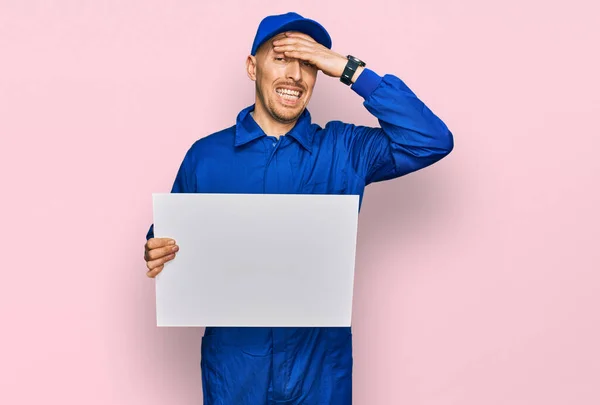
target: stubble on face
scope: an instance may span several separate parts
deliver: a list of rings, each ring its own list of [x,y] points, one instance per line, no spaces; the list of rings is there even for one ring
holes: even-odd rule
[[[301,70],[301,78],[296,80],[288,75],[283,67],[282,62],[276,60],[275,57],[283,57],[283,54],[276,54],[273,50],[271,42],[282,36],[280,34],[260,47],[256,55],[257,67],[257,73],[256,88],[257,96],[267,112],[276,121],[283,124],[289,124],[294,122],[301,116],[305,109],[312,94],[312,90],[315,84],[317,71],[314,67],[305,66],[302,62],[288,60],[288,63],[299,63],[297,68]],[[276,90],[281,88],[298,89],[301,93],[295,105],[289,105],[284,101],[284,97],[278,94]]]

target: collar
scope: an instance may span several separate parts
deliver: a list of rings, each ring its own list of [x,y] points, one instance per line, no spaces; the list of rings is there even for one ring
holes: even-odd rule
[[[266,135],[250,114],[254,109],[254,104],[240,111],[236,120],[235,146],[238,147],[256,139]],[[294,127],[284,136],[290,136],[300,143],[308,152],[312,153],[313,133],[310,129],[311,123],[311,116],[307,108],[305,109],[297,121]]]

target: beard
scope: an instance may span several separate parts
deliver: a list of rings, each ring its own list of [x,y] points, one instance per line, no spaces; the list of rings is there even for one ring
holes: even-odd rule
[[[287,107],[282,105],[275,100],[276,95],[274,96],[269,94],[266,98],[259,84],[257,81],[256,86],[256,91],[259,99],[264,108],[275,121],[284,124],[290,124],[296,121],[301,116],[305,109],[305,105],[294,107]]]
[[[276,101],[271,98],[268,98],[266,108],[270,115],[277,121],[281,123],[288,124],[296,121],[300,117],[304,110],[304,107],[289,108],[279,105]]]

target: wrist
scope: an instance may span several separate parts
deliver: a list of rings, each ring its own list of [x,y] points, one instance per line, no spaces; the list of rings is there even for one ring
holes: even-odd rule
[[[341,55],[340,56],[337,63],[336,72],[334,77],[339,78],[341,77],[345,69],[348,59],[345,57]]]
[[[366,64],[361,60],[349,54],[346,59],[346,63],[343,71],[340,77],[341,82],[347,85],[353,85],[363,71]]]
[[[365,67],[361,66],[359,66],[353,76],[351,80],[352,83],[355,83],[362,72],[364,71]]]

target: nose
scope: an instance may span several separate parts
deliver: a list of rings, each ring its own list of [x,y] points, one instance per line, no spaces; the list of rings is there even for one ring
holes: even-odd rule
[[[287,78],[291,79],[297,82],[301,81],[302,75],[302,70],[300,64],[300,60],[296,59],[291,59],[287,65],[286,74]]]

